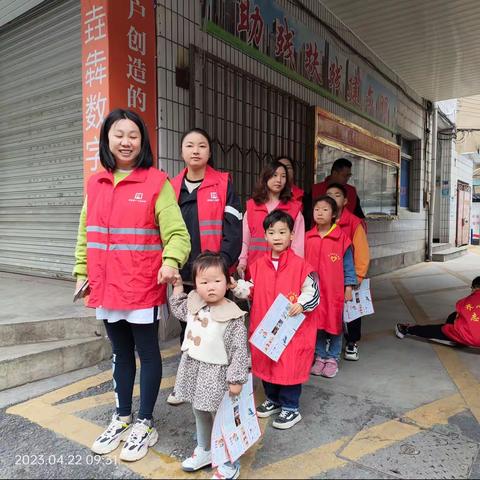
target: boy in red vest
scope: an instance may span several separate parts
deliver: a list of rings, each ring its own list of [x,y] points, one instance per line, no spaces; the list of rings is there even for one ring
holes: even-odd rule
[[[299,402],[302,384],[308,380],[315,347],[316,333],[316,324],[309,314],[319,304],[319,293],[317,283],[313,276],[313,268],[289,248],[293,238],[294,219],[286,212],[281,210],[273,210],[264,220],[263,225],[267,242],[270,250],[251,265],[251,281],[241,280],[236,282],[232,279],[233,293],[240,298],[253,298],[250,316],[249,335],[253,333],[279,294],[286,296],[293,304],[289,312],[290,317],[303,312],[307,316],[276,363],[251,344],[252,373],[262,380],[267,399],[257,409],[257,414],[260,418],[278,414],[272,426],[279,429],[288,429],[300,421]]]
[[[421,325],[397,324],[395,329],[395,333],[398,338],[402,339],[407,335],[412,335],[437,341],[438,342],[450,344],[458,344],[473,347],[480,347],[480,275],[472,280],[471,289],[471,294],[466,297],[459,300],[456,304],[456,311],[450,314],[444,324],[430,325]]]
[[[355,272],[357,276],[358,288],[368,272],[370,258],[368,241],[362,220],[345,208],[348,204],[347,191],[344,185],[337,183],[331,183],[327,189],[326,194],[335,200],[338,208],[338,214],[336,223],[352,242],[352,247],[354,260]],[[347,332],[345,335],[346,345],[344,355],[345,360],[355,361],[359,360],[358,343],[361,338],[361,317],[347,324]]]

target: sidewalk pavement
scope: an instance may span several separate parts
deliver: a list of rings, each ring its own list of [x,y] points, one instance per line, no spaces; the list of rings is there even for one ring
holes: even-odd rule
[[[301,403],[302,421],[290,430],[280,431],[272,428],[270,419],[260,419],[263,436],[242,458],[242,478],[478,478],[480,474],[480,374],[479,349],[453,348],[413,338],[397,339],[393,332],[396,322],[441,323],[454,308],[455,302],[468,293],[471,280],[480,273],[480,248],[472,247],[467,255],[446,263],[424,263],[373,278],[371,287],[376,313],[364,319],[359,362],[342,361],[338,375],[332,379],[313,377],[304,385]],[[98,472],[81,463],[89,456],[88,447],[109,421],[114,403],[110,370],[107,362],[98,365],[99,373],[86,372],[84,380],[67,373],[61,381],[53,379],[19,393],[14,405],[0,413],[0,420],[6,432],[17,431],[15,441],[0,436],[0,451],[11,452],[0,460],[3,476],[15,478],[77,478],[88,474],[95,478],[206,478],[212,475],[208,469],[190,476],[180,470],[180,462],[194,449],[194,419],[189,405],[170,407],[165,401],[173,385],[179,358],[178,340],[163,343],[164,378],[154,414],[160,439],[143,460],[129,465],[118,460],[118,451],[105,458]],[[29,465],[31,455],[57,455],[59,446],[64,451],[78,452],[80,465]],[[60,292],[52,280],[52,289],[40,295],[34,294],[35,286],[30,287],[38,302]],[[28,454],[21,470],[15,464],[15,455]],[[261,386],[256,381],[256,402],[264,399]],[[138,408],[138,384],[134,391],[134,409]],[[35,436],[22,434],[26,427],[35,430]],[[0,404],[7,393],[12,403],[12,392],[0,392]],[[7,307],[15,312],[15,303],[7,298]]]

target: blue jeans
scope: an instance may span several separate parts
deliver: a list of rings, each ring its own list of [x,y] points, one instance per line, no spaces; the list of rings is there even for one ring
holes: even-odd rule
[[[334,359],[338,361],[340,357],[342,346],[342,334],[336,335],[330,334],[322,330],[318,330],[317,335],[315,351],[315,355],[325,360],[328,359]]]
[[[281,406],[283,410],[292,411],[297,411],[299,407],[299,400],[302,388],[302,384],[290,385],[282,385],[274,384],[269,382],[263,381],[264,390],[267,398],[269,400],[275,404]]]

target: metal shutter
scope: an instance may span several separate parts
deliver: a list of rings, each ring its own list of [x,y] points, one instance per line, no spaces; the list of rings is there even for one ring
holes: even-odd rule
[[[0,29],[0,140],[0,271],[66,278],[71,277],[79,215],[83,199],[81,79],[80,1],[76,0],[56,0],[45,2]]]

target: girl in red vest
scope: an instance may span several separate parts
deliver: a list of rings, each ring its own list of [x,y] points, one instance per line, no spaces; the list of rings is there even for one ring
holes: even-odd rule
[[[471,289],[471,294],[466,297],[459,300],[456,304],[456,311],[449,315],[445,324],[429,325],[423,325],[397,324],[395,330],[396,336],[402,340],[406,335],[412,335],[437,341],[444,343],[456,345],[456,344],[473,347],[480,347],[480,276],[472,280]]]
[[[212,166],[212,146],[210,138],[204,130],[195,128],[186,132],[181,139],[181,152],[186,168],[171,180],[173,185],[181,212],[191,238],[191,252],[187,262],[180,272],[187,293],[194,288],[191,283],[192,273],[192,264],[199,254],[208,250],[221,254],[229,268],[233,267],[237,261],[241,250],[242,218],[240,200],[236,193],[229,174],[215,170]],[[172,405],[180,404],[172,391],[167,400]],[[185,323],[180,321],[181,330],[180,343],[184,340]]]
[[[344,185],[336,183],[332,183],[327,189],[327,195],[331,197],[336,201],[338,209],[338,214],[336,223],[352,242],[352,247],[355,269],[358,285],[359,286],[367,274],[370,260],[369,247],[366,232],[364,228],[364,222],[345,207],[348,205],[347,191]],[[355,361],[359,361],[358,343],[361,338],[361,331],[362,321],[361,317],[349,322],[346,326],[347,330],[345,334],[346,343],[344,357],[346,360]]]
[[[291,185],[293,199],[298,201],[302,203],[304,194],[304,190],[299,187],[295,184],[295,172],[296,162],[291,158],[287,156],[280,156],[275,160],[281,163],[287,168],[288,176],[289,181]]]
[[[270,249],[250,266],[251,280],[248,282],[240,279],[237,284],[232,278],[233,292],[238,298],[252,298],[249,329],[249,335],[253,333],[266,314],[268,310],[280,293],[289,298],[293,305],[288,313],[292,316],[304,312],[306,317],[277,362],[273,361],[261,351],[251,344],[252,373],[262,380],[267,399],[257,409],[257,415],[264,418],[279,413],[272,426],[279,429],[288,429],[300,421],[299,402],[303,382],[308,380],[315,343],[316,325],[309,313],[317,307],[319,300],[318,285],[312,274],[313,270],[304,259],[296,255],[290,247],[293,237],[293,218],[286,212],[278,209],[271,212],[263,221],[264,234]]]
[[[316,225],[306,234],[306,259],[313,267],[319,276],[321,304],[312,314],[316,321],[318,328],[315,352],[315,360],[311,370],[312,375],[321,375],[328,378],[333,378],[337,373],[342,344],[344,301],[352,299],[352,287],[357,284],[354,266],[350,240],[335,223],[337,212],[337,206],[334,200],[327,196],[322,196],[315,201],[313,208],[313,218]]]
[[[294,220],[292,249],[299,257],[304,257],[304,241],[305,227],[304,218],[301,212],[302,204],[298,201],[293,199],[287,169],[284,165],[278,162],[273,162],[266,165],[261,174],[251,199],[247,200],[247,207],[243,222],[243,242],[237,270],[242,279],[246,270],[269,249],[263,230],[263,221],[268,214],[275,209],[279,209],[288,213]]]
[[[105,454],[117,448],[121,441],[125,441],[120,456],[121,460],[134,461],[146,455],[149,447],[156,443],[159,435],[153,425],[152,414],[162,375],[162,366],[158,341],[157,305],[165,304],[165,284],[174,282],[179,276],[178,270],[187,259],[190,249],[190,241],[172,188],[165,173],[153,168],[153,159],[146,127],[142,119],[133,111],[116,109],[106,117],[101,128],[99,148],[100,161],[105,170],[90,178],[80,219],[74,273],[77,278],[77,291],[87,276],[90,292],[86,299],[87,306],[96,308],[96,319],[103,320],[113,350],[113,375],[117,409],[108,428],[95,440],[91,450],[98,454]],[[141,367],[140,382],[140,407],[135,424],[132,419],[132,395],[136,371],[135,350],[139,353]]]

